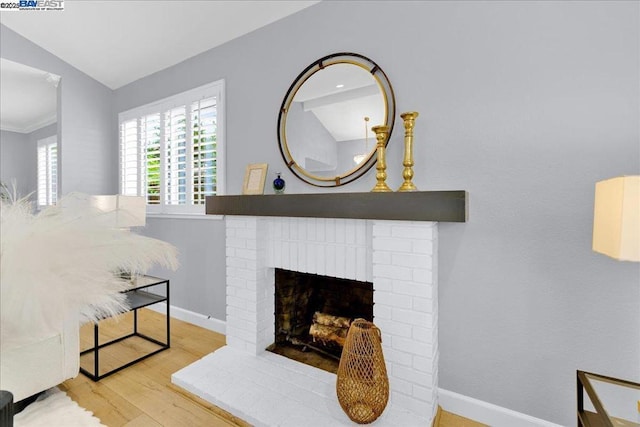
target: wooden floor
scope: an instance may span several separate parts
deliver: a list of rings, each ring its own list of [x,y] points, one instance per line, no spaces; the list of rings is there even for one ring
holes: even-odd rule
[[[449,412],[442,410],[442,408],[438,408],[438,411],[435,418],[433,422],[433,427],[489,427],[489,426]]]
[[[166,426],[249,426],[246,422],[171,384],[171,374],[219,348],[225,344],[225,336],[176,319],[171,319],[171,348],[96,382],[81,374],[58,386],[81,406],[91,411],[108,427]],[[138,340],[128,340],[100,353],[101,371],[123,363],[141,351],[153,347]],[[162,314],[144,309],[139,311],[139,331],[164,342],[166,323]],[[113,320],[100,322],[100,338],[101,342],[124,335],[129,332],[132,324],[132,313],[126,313],[117,322]],[[434,423],[434,427],[480,427],[484,425],[441,410]],[[81,349],[91,348],[93,344],[93,326],[87,325],[81,329]],[[93,373],[93,362],[91,356],[82,358],[81,364]]]
[[[60,388],[81,406],[91,411],[108,427],[129,426],[249,426],[245,422],[171,384],[171,374],[226,344],[224,336],[176,319],[171,320],[171,348],[96,382],[81,374],[77,377],[63,383]],[[162,314],[144,309],[139,311],[139,330],[163,342],[166,323]],[[112,320],[100,322],[100,342],[123,335],[130,331],[132,323],[132,313],[126,313],[118,322]],[[112,367],[146,345],[137,342],[131,343],[117,344],[120,360],[105,352],[100,354],[101,369]],[[87,325],[81,329],[81,349],[91,348],[93,344],[93,326]],[[92,373],[91,360],[82,360],[82,366],[89,362],[88,367]]]

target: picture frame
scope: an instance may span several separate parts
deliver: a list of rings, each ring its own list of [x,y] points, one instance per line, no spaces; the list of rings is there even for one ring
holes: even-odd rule
[[[262,195],[264,191],[264,187],[267,173],[268,165],[267,163],[256,163],[254,164],[249,164],[246,168],[243,186],[243,195]]]

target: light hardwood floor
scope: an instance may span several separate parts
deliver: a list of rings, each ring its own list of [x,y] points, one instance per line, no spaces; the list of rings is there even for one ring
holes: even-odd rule
[[[91,380],[82,374],[64,383],[59,387],[81,406],[91,411],[108,427],[158,426],[249,426],[245,422],[199,398],[171,384],[171,374],[219,348],[225,344],[225,336],[176,319],[171,319],[171,348],[97,382]],[[144,309],[139,311],[139,330],[159,340],[164,340],[165,323],[164,316],[150,310]],[[101,367],[109,368],[139,350],[147,347],[143,342],[118,344],[116,352],[105,352],[100,354]],[[100,341],[124,335],[131,327],[132,313],[127,313],[118,321],[111,320],[100,322]],[[81,349],[92,347],[93,325],[85,325],[81,330]],[[83,358],[82,365],[92,362]]]
[[[249,426],[246,422],[171,384],[171,374],[219,348],[225,344],[225,336],[176,319],[171,319],[171,348],[97,382],[91,380],[82,374],[58,386],[81,406],[91,411],[108,427],[186,426]],[[121,344],[100,354],[101,371],[121,363],[142,350],[148,350],[149,346],[140,340]],[[144,309],[139,311],[139,328],[142,332],[164,342],[165,321],[164,315]],[[127,334],[131,328],[132,313],[121,315],[119,321],[109,320],[100,323],[100,342]],[[438,427],[480,427],[484,425],[440,410],[434,425]],[[93,326],[85,325],[81,330],[81,345],[83,349],[91,347],[93,342]],[[81,364],[93,370],[91,357],[83,357]]]

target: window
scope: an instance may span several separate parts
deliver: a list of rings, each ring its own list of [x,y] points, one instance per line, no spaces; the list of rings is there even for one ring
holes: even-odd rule
[[[126,195],[145,196],[149,213],[204,213],[205,196],[224,194],[224,134],[223,130],[224,104],[224,82],[222,80],[160,101],[124,112],[119,114],[120,142],[120,193]]]
[[[57,136],[53,136],[37,141],[37,203],[38,207],[42,207],[55,204],[57,200],[58,179],[57,142]]]

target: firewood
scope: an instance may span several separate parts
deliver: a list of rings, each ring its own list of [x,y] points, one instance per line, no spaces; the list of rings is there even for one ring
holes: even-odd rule
[[[322,342],[332,342],[337,344],[343,346],[348,332],[348,328],[343,328],[331,326],[322,325],[317,323],[313,323],[310,328],[309,335],[313,336],[314,341],[318,340]]]
[[[315,312],[313,318],[313,322],[322,325],[328,326],[348,329],[351,324],[351,319],[344,317],[331,315],[326,313],[319,312]]]

